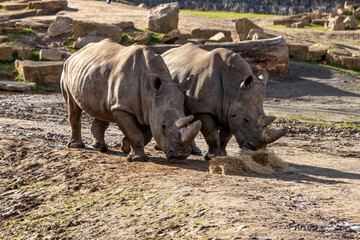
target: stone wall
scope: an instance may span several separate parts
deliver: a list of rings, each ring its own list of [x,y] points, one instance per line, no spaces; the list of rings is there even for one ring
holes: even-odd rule
[[[176,0],[179,4],[181,9],[193,9],[209,11],[230,11],[239,12],[258,13],[273,14],[288,15],[309,12],[319,9],[323,12],[331,12],[333,7],[339,4],[343,7],[345,0]],[[137,5],[143,3],[152,7],[164,3],[174,2],[175,0],[127,0]]]

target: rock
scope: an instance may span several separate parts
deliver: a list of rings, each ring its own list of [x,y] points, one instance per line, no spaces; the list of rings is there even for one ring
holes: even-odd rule
[[[274,36],[265,33],[262,29],[259,29],[255,28],[257,29],[252,29],[250,30],[248,35],[247,38],[248,40],[252,40],[265,39],[271,38]]]
[[[320,44],[314,44],[309,47],[309,60],[312,61],[321,61],[325,59],[327,51],[330,47],[331,46],[328,46]]]
[[[356,8],[358,9],[354,10],[353,15],[356,19],[360,19],[360,8]]]
[[[6,36],[0,35],[0,44],[4,41],[8,39],[8,36]],[[1,34],[1,30],[0,32]]]
[[[336,14],[340,16],[343,15],[351,15],[352,13],[353,12],[348,9],[344,9],[340,8],[338,10],[337,8]]]
[[[220,29],[208,29],[196,28],[191,31],[192,38],[208,39],[217,34],[218,33],[222,32],[226,37],[227,38],[227,42],[232,42],[233,40],[231,37],[231,31],[224,30]]]
[[[314,21],[312,20],[320,19],[322,18],[322,14],[321,10],[317,9],[318,10],[314,10],[311,14],[310,17],[311,15],[311,20]]]
[[[49,29],[48,27],[47,33],[48,33],[50,37],[55,37],[67,34],[70,34],[73,30],[72,26],[70,25],[68,21],[64,20],[59,20],[50,24]]]
[[[48,24],[43,23],[39,21],[33,20],[24,20],[15,23],[15,27],[18,28],[22,27],[25,28],[40,29],[44,29],[48,28]]]
[[[327,51],[326,57],[326,61],[332,64],[339,65],[349,68],[354,69],[360,70],[360,57],[358,56],[351,56],[353,55],[349,52],[343,49],[331,49]]]
[[[67,5],[67,1],[65,0],[46,0],[44,1],[35,1],[29,2],[29,9],[42,9],[55,10],[57,11],[66,9]]]
[[[227,38],[223,32],[220,32],[215,35],[209,38],[209,41],[212,42],[227,42]]]
[[[302,22],[298,22],[291,24],[291,27],[294,28],[304,28],[305,26],[306,25]]]
[[[315,24],[324,26],[326,26],[324,25],[329,23],[329,20],[325,19],[316,19],[312,20],[312,23]]]
[[[31,50],[27,47],[20,47],[17,51],[17,55],[20,59],[25,60],[29,60],[32,56],[33,55]]]
[[[199,38],[190,38],[186,41],[196,44],[203,44],[207,43],[209,39]]]
[[[152,38],[153,34],[148,32],[127,32],[129,33],[125,33],[125,37],[127,42],[134,43],[145,44],[145,45],[149,43]]]
[[[89,35],[92,36],[100,36],[112,39],[114,41],[120,43],[122,39],[122,32],[121,28],[115,25],[111,24],[104,24],[93,22],[89,22],[74,20],[73,22],[73,26],[74,38],[76,39],[80,37],[84,37]]]
[[[239,18],[241,19],[237,19],[235,23],[236,31],[238,33],[240,40],[241,41],[246,40],[250,30],[253,29],[263,29],[251,21],[246,18]]]
[[[147,21],[147,25],[149,30],[156,32],[165,33],[165,34],[169,32],[178,28],[179,14],[179,6],[177,2],[175,3],[161,4],[153,8],[151,8],[148,14]]]
[[[25,61],[15,60],[15,66],[20,75],[23,77],[24,81],[30,82],[41,83],[59,83],[63,67],[63,61],[37,61],[23,60]]]
[[[31,88],[36,86],[36,83],[25,82],[21,82],[5,80],[0,80],[0,90],[11,91],[21,91],[19,92],[30,91],[31,89]]]
[[[341,16],[336,16],[332,18],[329,18],[329,23],[324,26],[329,30],[333,31],[334,30],[345,30],[346,24],[344,22],[344,18]]]
[[[11,46],[7,45],[0,44],[0,60],[8,61],[12,61],[13,59],[13,48]]]
[[[73,47],[79,49],[85,46],[90,43],[94,43],[99,42],[105,39],[107,37],[97,36],[87,36],[83,37],[79,37],[74,44]]]
[[[131,21],[119,21],[121,22],[117,22],[113,24],[119,27],[123,30],[134,28],[135,28],[134,23]]]
[[[28,3],[22,3],[10,2],[12,3],[3,4],[1,5],[4,10],[10,11],[15,10],[19,10],[24,9],[28,7]]]
[[[47,60],[58,61],[62,60],[62,53],[56,50],[50,49],[41,49],[40,52],[40,60]]]
[[[300,60],[309,60],[309,48],[307,45],[303,45],[295,43],[288,43],[289,52],[289,56],[293,57]]]
[[[140,8],[149,9],[151,8],[144,3],[142,3],[137,6]]]
[[[347,17],[346,17],[344,21],[343,21],[349,29],[357,29],[357,22],[355,17],[353,16],[349,16]]]
[[[352,1],[345,1],[344,5],[344,9],[347,9],[351,11],[351,9],[352,9],[354,4],[353,3]]]
[[[54,22],[60,21],[64,21],[68,23],[68,24],[72,24],[73,19],[69,17],[65,16],[58,15],[58,17],[57,15]]]
[[[181,36],[180,31],[177,29],[176,29],[172,31],[159,38],[159,41],[165,43],[175,43],[175,41],[179,39]]]

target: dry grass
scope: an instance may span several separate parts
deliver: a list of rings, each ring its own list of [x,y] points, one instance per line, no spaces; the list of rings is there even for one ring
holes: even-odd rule
[[[271,150],[261,150],[255,151],[245,150],[241,150],[238,156],[230,156],[216,157],[212,159],[210,163],[209,168],[210,173],[215,174],[230,174],[247,173],[251,173],[270,174],[276,170],[290,170],[290,168],[286,162],[285,162],[279,157]]]

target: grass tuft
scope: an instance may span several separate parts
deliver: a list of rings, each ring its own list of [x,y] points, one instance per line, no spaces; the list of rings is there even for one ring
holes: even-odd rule
[[[211,12],[207,11],[203,11],[185,10],[180,10],[181,14],[182,13],[199,16],[209,18],[253,18],[272,17],[279,16],[281,15],[263,14],[243,13],[232,12],[222,11]]]

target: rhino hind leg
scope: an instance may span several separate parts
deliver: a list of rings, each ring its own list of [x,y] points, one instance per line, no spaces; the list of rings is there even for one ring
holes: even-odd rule
[[[220,133],[220,147],[221,153],[224,157],[225,156],[227,155],[226,148],[227,145],[233,135],[229,127],[224,127],[226,128],[221,128]]]
[[[71,138],[67,144],[67,147],[72,148],[84,148],[85,146],[84,142],[82,141],[81,132],[81,116],[82,110],[73,99],[70,94],[69,97],[64,91],[63,93],[67,104],[69,115],[69,119],[71,127]]]
[[[125,136],[122,141],[122,144],[121,149],[123,153],[128,154],[131,152],[131,148],[129,139]]]
[[[145,154],[144,149],[144,137],[135,117],[128,113],[120,111],[113,112],[116,122],[120,129],[124,134],[126,139],[129,143],[131,147],[131,150],[127,158],[127,161],[131,162],[135,161],[139,161],[143,162],[148,161],[148,156]]]
[[[202,123],[201,132],[203,135],[208,146],[208,151],[204,154],[204,158],[205,160],[209,160],[214,157],[219,156],[221,156],[220,143],[220,136],[218,132],[218,127],[215,120],[211,115],[207,114],[200,114],[196,116],[201,122]]]
[[[92,123],[91,130],[95,140],[93,146],[93,147],[101,152],[107,152],[108,148],[107,144],[105,142],[104,138],[105,132],[109,125],[109,122],[106,122],[95,118]]]

